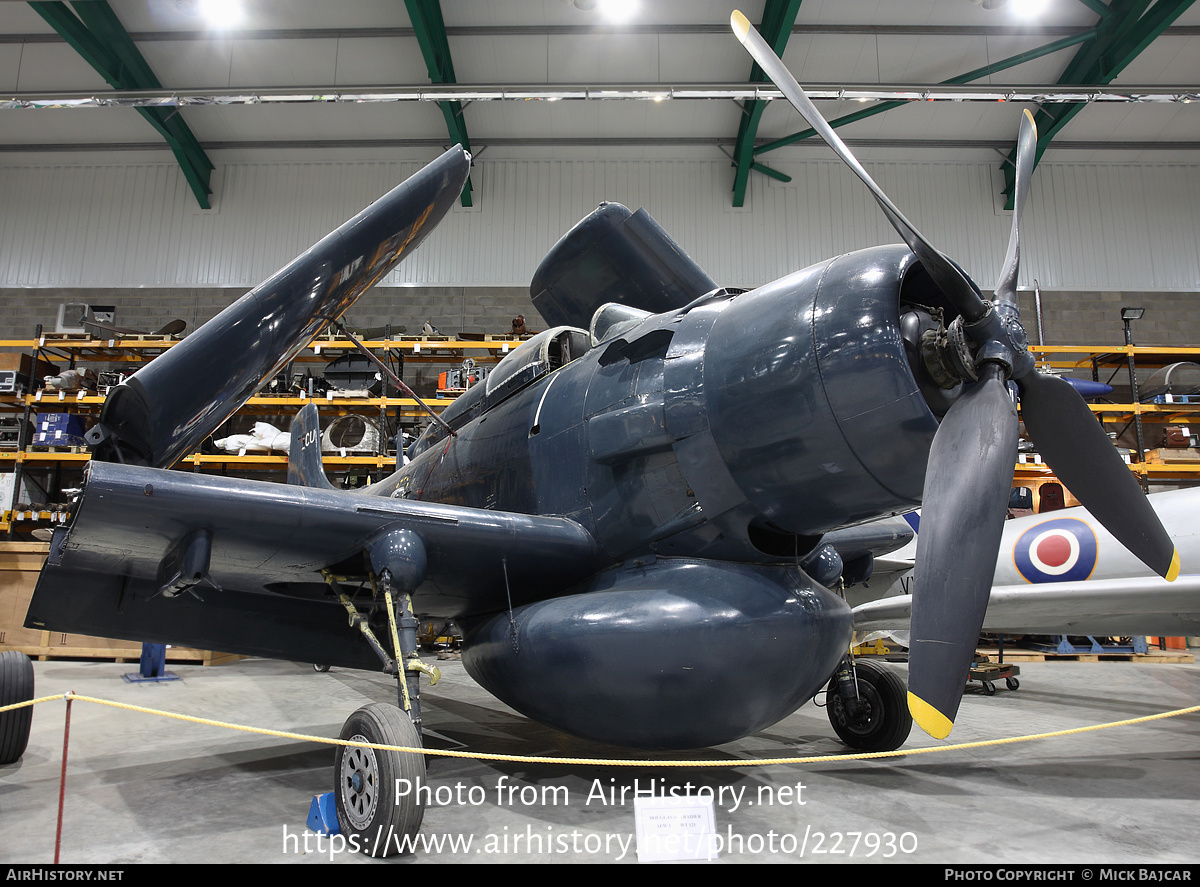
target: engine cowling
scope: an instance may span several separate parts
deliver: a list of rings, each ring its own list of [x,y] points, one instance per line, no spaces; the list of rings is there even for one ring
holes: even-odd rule
[[[703,383],[709,435],[731,479],[750,501],[760,526],[791,534],[817,535],[833,528],[917,507],[922,493],[927,456],[947,395],[930,405],[928,372],[902,334],[901,315],[916,308],[926,317],[942,300],[911,253],[905,247],[880,247],[846,254],[737,297],[715,317],[705,341]]]

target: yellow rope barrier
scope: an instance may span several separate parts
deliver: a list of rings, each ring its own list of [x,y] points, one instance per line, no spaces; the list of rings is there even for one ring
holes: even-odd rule
[[[889,758],[1005,745],[1146,723],[1157,720],[1200,712],[1200,705],[1119,721],[1036,734],[972,742],[880,752],[758,759],[714,760],[628,760],[593,758],[570,758],[497,754],[382,745],[252,727],[111,701],[69,692],[0,707],[0,713],[59,699],[87,702],[199,724],[276,737],[323,744],[420,753],[426,755],[493,761],[574,765],[654,767],[740,767],[822,763]]]

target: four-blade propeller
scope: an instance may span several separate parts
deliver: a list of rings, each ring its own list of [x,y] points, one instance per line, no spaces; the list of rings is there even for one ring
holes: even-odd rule
[[[1018,418],[1007,385],[1016,382],[1027,432],[1055,474],[1107,530],[1156,573],[1172,581],[1179,574],[1179,556],[1140,487],[1078,393],[1065,381],[1036,371],[1015,301],[1020,252],[1019,221],[1034,163],[1037,137],[1032,115],[1025,110],[1018,139],[1014,216],[1006,257],[992,302],[986,302],[968,276],[919,233],[873,180],[804,93],[792,75],[741,12],[731,15],[732,29],[754,59],[810,125],[868,187],[889,221],[960,316],[951,323],[960,339],[968,344],[972,360],[960,368],[964,382],[972,383],[952,405],[939,426],[929,454],[923,497],[924,510],[915,571],[909,665],[909,707],[919,726],[938,739],[950,734],[988,603],[1017,454]]]

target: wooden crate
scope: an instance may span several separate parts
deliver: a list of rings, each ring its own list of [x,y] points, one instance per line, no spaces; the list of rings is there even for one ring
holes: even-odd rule
[[[131,641],[25,628],[23,624],[39,573],[49,550],[49,544],[38,542],[0,542],[0,651],[16,650],[38,660],[77,658],[104,659],[122,662],[139,661],[142,645]],[[239,655],[171,646],[167,651],[167,661],[195,662],[211,666],[244,658]]]

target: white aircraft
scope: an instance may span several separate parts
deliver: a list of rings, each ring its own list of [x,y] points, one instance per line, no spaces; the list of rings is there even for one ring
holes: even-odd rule
[[[1084,508],[1072,508],[1018,518],[1006,522],[983,630],[996,633],[1113,636],[1200,636],[1200,488],[1153,494],[1148,498],[1178,550],[1182,569],[1176,581],[1170,583],[1154,574],[1114,539]],[[875,576],[866,588],[851,589],[856,631],[907,630],[911,609],[911,589],[915,551],[906,548],[876,562]],[[875,595],[881,584],[891,582],[881,598]]]

